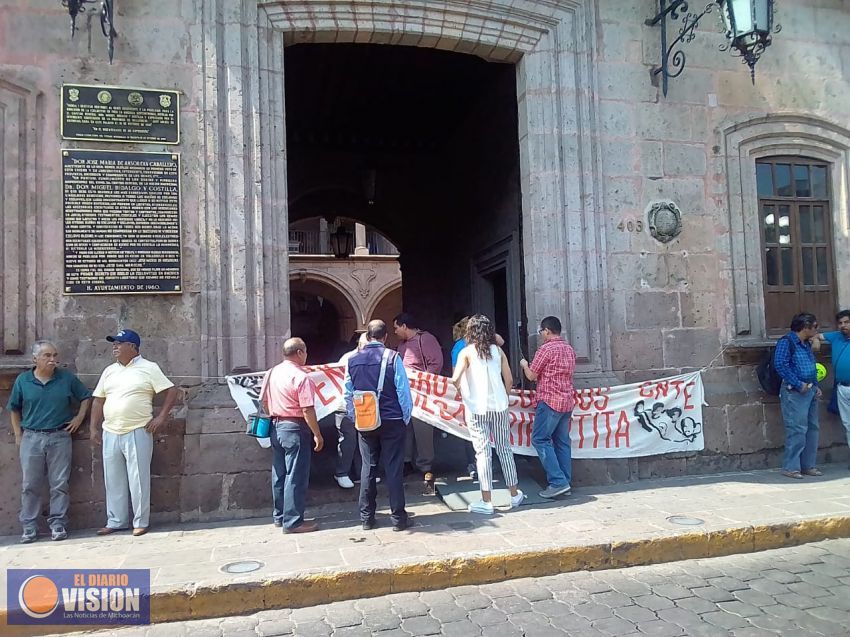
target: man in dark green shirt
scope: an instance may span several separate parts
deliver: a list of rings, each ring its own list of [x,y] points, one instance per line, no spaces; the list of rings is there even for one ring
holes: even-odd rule
[[[19,375],[15,382],[7,405],[20,455],[22,474],[22,504],[19,518],[23,528],[22,543],[32,543],[37,537],[37,520],[41,507],[41,495],[46,474],[50,492],[50,510],[48,521],[53,541],[67,538],[67,513],[70,500],[69,491],[72,451],[71,436],[82,424],[91,399],[91,393],[73,373],[58,367],[58,351],[50,341],[37,341],[32,348],[34,368]]]

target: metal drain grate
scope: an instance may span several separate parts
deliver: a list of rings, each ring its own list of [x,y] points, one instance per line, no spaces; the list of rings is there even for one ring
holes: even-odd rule
[[[253,572],[262,569],[265,565],[264,563],[256,560],[246,560],[242,561],[232,562],[224,565],[218,569],[222,572],[232,574],[243,574]]]

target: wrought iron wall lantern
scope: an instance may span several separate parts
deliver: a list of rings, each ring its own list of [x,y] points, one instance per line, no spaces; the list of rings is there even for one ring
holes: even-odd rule
[[[114,40],[118,34],[114,27],[114,0],[100,0],[100,6],[99,13],[101,29],[104,36],[108,41],[108,53],[110,64],[113,62],[114,50]],[[71,34],[73,40],[76,30],[76,19],[79,14],[87,12],[86,4],[96,4],[99,0],[60,0],[63,7],[67,8],[70,16]],[[91,13],[98,11],[97,7],[92,7],[88,12]]]
[[[755,78],[755,66],[763,52],[771,43],[773,34],[781,31],[781,25],[774,22],[775,0],[715,0],[705,5],[701,13],[690,12],[688,0],[658,0],[659,8],[657,15],[645,21],[648,26],[661,26],[661,65],[652,70],[653,77],[661,75],[663,94],[667,96],[669,79],[678,77],[683,72],[686,62],[686,56],[680,45],[689,43],[694,39],[696,29],[703,17],[718,8],[723,30],[727,41],[719,47],[722,52],[732,50],[733,54],[741,57],[743,62],[749,66],[753,83]],[[677,36],[670,42],[667,29],[668,16],[671,21],[681,21]]]
[[[336,229],[329,237],[333,254],[335,258],[342,259],[348,258],[353,249],[353,234],[339,221]]]

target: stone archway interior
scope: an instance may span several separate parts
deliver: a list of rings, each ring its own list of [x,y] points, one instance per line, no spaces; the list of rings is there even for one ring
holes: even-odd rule
[[[340,289],[326,282],[313,279],[295,279],[291,282],[290,311],[292,318],[292,335],[303,338],[307,344],[310,363],[319,364],[334,362],[347,351],[352,337],[359,326],[359,322],[356,312],[351,303]]]
[[[385,230],[399,248],[405,310],[414,314],[425,328],[437,335],[447,349],[451,347],[451,325],[454,314],[484,311],[475,306],[471,265],[475,254],[506,239],[519,243],[521,204],[515,69],[512,64],[487,62],[474,56],[416,47],[354,44],[300,44],[288,47],[285,60],[288,157],[289,223],[298,228],[307,218],[351,218]],[[520,291],[517,285],[508,290],[517,315],[520,310]],[[521,270],[518,249],[512,270]]]

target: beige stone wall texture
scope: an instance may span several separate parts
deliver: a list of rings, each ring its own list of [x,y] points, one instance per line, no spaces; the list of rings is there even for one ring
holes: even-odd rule
[[[154,507],[160,519],[219,519],[267,512],[268,474],[256,443],[246,439],[224,389],[214,381],[235,367],[261,368],[273,362],[288,328],[287,186],[283,63],[286,45],[301,42],[368,42],[440,48],[516,64],[526,310],[530,326],[550,312],[565,317],[584,383],[630,381],[707,365],[706,452],[687,456],[576,463],[576,484],[775,465],[783,439],[777,404],[760,393],[752,370],[766,344],[752,163],[761,155],[793,153],[825,159],[833,164],[835,260],[840,272],[850,258],[848,194],[850,11],[841,0],[801,0],[777,3],[783,28],[758,64],[755,87],[740,60],[722,51],[716,13],[706,17],[687,52],[687,67],[665,96],[650,81],[650,68],[660,60],[659,30],[643,25],[657,7],[653,0],[330,1],[186,0],[117,1],[115,64],[109,65],[97,18],[78,17],[78,34],[70,40],[67,14],[57,0],[3,0],[0,4],[0,234],[2,238],[1,399],[33,338],[55,337],[65,359],[91,386],[111,356],[104,336],[126,325],[143,333],[144,352],[190,392],[172,432],[156,444]],[[62,82],[171,88],[181,91],[181,144],[174,149],[153,144],[120,144],[121,150],[172,151],[181,154],[184,293],[178,296],[64,296],[62,292],[61,148],[120,148],[111,144],[64,141],[59,136],[59,95]],[[100,459],[81,438],[75,449],[74,496],[75,525],[99,524],[103,498]],[[628,222],[642,220],[651,201],[673,200],[683,212],[684,230],[677,240],[661,245],[646,231],[630,232]],[[0,445],[0,533],[15,531],[19,480],[13,440],[7,435]],[[825,458],[847,457],[839,422],[824,415],[821,440]],[[839,303],[850,306],[850,282],[839,276]]]

